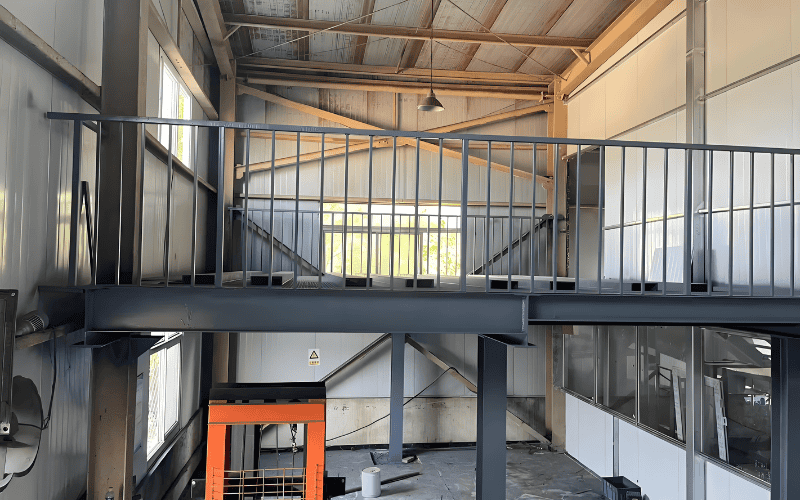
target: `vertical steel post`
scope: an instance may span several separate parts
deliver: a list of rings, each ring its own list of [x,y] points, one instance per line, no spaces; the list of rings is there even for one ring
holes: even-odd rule
[[[776,500],[787,500],[797,498],[800,493],[800,477],[796,472],[800,466],[798,451],[800,447],[800,430],[794,423],[800,419],[800,397],[796,397],[800,390],[800,340],[791,338],[773,336],[771,344],[772,399],[771,403],[772,413],[771,431],[772,435],[771,462],[771,499]]]
[[[605,208],[604,210],[605,196],[605,161],[606,151],[605,146],[600,146],[598,194],[598,265],[597,276],[598,294],[602,294],[602,287],[604,247],[604,232],[605,234],[604,222]]]
[[[508,247],[508,273],[507,290],[510,291],[512,286],[512,269],[513,235],[513,216],[514,194],[514,170],[515,148],[515,143],[511,142],[510,148],[509,185],[509,233],[507,241]]]
[[[345,137],[345,150],[344,173],[344,211],[343,224],[342,247],[342,279],[341,288],[346,289],[347,274],[347,270],[346,266],[347,262],[347,228],[348,206],[349,180],[349,142],[350,136],[348,133]]]
[[[486,223],[485,252],[485,263],[483,267],[483,271],[485,276],[485,290],[490,292],[490,287],[489,266],[491,257],[490,256],[490,244],[489,235],[491,230],[493,234],[491,219],[491,173],[492,151],[492,143],[490,140],[487,144],[487,160],[486,183]]]
[[[388,458],[391,463],[398,463],[402,461],[403,440],[404,373],[405,333],[392,333],[391,374],[390,419],[390,433],[389,454]]]
[[[669,160],[669,150],[664,148],[663,196],[663,205],[662,212],[663,216],[662,231],[662,295],[666,295],[667,281],[667,260],[668,256],[667,252],[668,224],[668,182]]]
[[[507,368],[507,346],[495,340],[479,335],[478,340],[477,444],[476,483],[476,500],[492,500],[506,497],[506,446]]]
[[[469,140],[464,139],[462,143],[462,160],[461,215],[460,248],[461,252],[460,259],[460,267],[461,291],[466,293],[467,287],[467,226],[466,222],[468,217],[469,183]]]
[[[420,165],[420,138],[416,138],[416,161],[415,184],[414,228],[414,241],[413,245],[414,251],[413,255],[414,259],[413,272],[413,289],[416,290],[418,286],[418,276],[420,264],[419,245],[419,221],[420,223],[419,213]]]
[[[538,144],[534,143],[532,146],[532,178],[531,182],[532,188],[531,214],[530,239],[531,244],[530,265],[530,292],[534,294],[535,288],[535,279],[537,271],[538,257],[538,239],[539,233],[537,229],[538,225],[536,214],[537,169],[537,150]]]
[[[441,232],[442,210],[443,177],[443,139],[439,138],[439,172],[438,197],[437,230],[437,255],[436,259],[437,269],[437,289],[441,290]],[[473,263],[474,261],[475,246],[473,243]]]
[[[553,190],[553,204],[552,255],[552,290],[554,294],[558,292],[557,282],[558,270],[558,249],[559,229],[558,210],[559,204],[558,200],[559,186],[558,180],[559,178],[559,148],[557,144],[553,144],[554,155],[553,166],[554,179]]]
[[[775,296],[775,154],[771,152],[770,157],[770,259],[769,263],[770,281],[770,296]]]
[[[118,212],[116,215],[118,216],[117,235],[117,246],[115,267],[114,271],[115,285],[120,285],[120,277],[122,261],[122,232],[123,208],[122,203],[119,203],[117,208]],[[124,180],[123,176],[124,170],[124,125],[121,121],[119,124],[120,144],[119,153],[120,151],[119,164],[119,186],[118,184],[119,193],[123,193],[123,184]]]
[[[790,187],[789,191],[790,199],[790,229],[789,233],[790,239],[789,266],[789,296],[795,296],[795,213],[796,209],[795,190],[795,156],[793,153],[790,157]]]
[[[70,232],[69,260],[68,275],[68,284],[71,286],[77,286],[77,281],[78,271],[77,266],[78,234],[81,196],[80,195],[81,153],[82,147],[82,131],[83,125],[81,121],[75,120],[73,124],[72,192],[71,197]]]
[[[686,7],[686,143],[698,145],[706,143],[706,102],[704,97],[706,93],[706,0],[687,0]],[[687,283],[704,281],[705,274],[710,276],[710,270],[704,268],[706,260],[704,254],[707,250],[704,246],[705,240],[702,236],[702,218],[691,219],[698,227],[693,229],[696,238],[686,240],[686,243],[691,245],[693,258],[688,261],[694,264],[688,269],[693,273],[693,277],[687,279]],[[686,178],[689,196],[689,210],[685,211],[686,215],[693,212],[703,198],[703,178],[705,174],[705,152],[698,150],[690,150],[686,152],[693,156],[690,164],[696,167],[693,173],[694,178]],[[709,290],[712,284],[707,279]]]
[[[167,197],[166,201],[167,207],[167,211],[165,231],[165,239],[164,243],[165,249],[163,265],[165,280],[165,287],[169,286],[170,266],[170,251],[172,208],[172,195],[174,175],[173,170],[173,144],[172,125],[168,125],[168,129],[169,137],[168,141],[167,182]]]
[[[706,241],[705,248],[705,264],[706,278],[707,294],[711,295],[713,287],[712,264],[713,240],[713,206],[714,156],[713,151],[709,153],[708,162],[708,167],[706,185],[706,210],[706,230],[705,237]]]
[[[325,244],[324,221],[324,179],[325,157],[325,134],[321,133],[321,154],[320,167],[319,222],[319,255],[318,260],[319,264],[318,275],[318,282],[321,286],[325,262]],[[331,233],[331,240],[333,243],[333,230]],[[333,226],[333,215],[331,221]]]
[[[97,133],[95,167],[95,193],[93,231],[92,230],[93,244],[93,252],[90,257],[92,260],[92,270],[91,283],[93,286],[97,284],[97,276],[98,246],[99,240],[98,235],[100,214],[99,216],[99,205],[101,174],[101,150],[102,122],[98,120],[97,123],[98,128]]]
[[[704,377],[703,372],[703,330],[698,327],[690,327],[690,357],[686,372],[686,447],[686,472],[687,500],[703,500],[705,496],[705,462],[699,455],[702,451],[702,433]]]
[[[619,257],[618,261],[619,265],[619,277],[620,295],[624,294],[623,274],[624,268],[624,262],[623,258],[624,254],[624,239],[625,217],[625,185],[626,175],[625,171],[626,161],[626,148],[622,147],[621,169],[620,180],[620,205],[619,228],[620,232],[619,239]]]
[[[197,160],[198,141],[199,135],[199,127],[195,126],[193,130],[194,135],[193,146],[193,157],[192,161],[193,171],[192,211],[192,239],[191,244],[190,285],[195,287],[196,273],[197,243],[198,204],[198,180],[199,178]]]
[[[753,297],[754,289],[754,170],[755,166],[754,157],[754,153],[749,153],[750,173],[750,177],[749,184],[750,188],[749,197],[749,241],[748,245],[749,261],[749,295]]]
[[[276,134],[273,129],[271,139],[271,158],[270,181],[270,198],[269,221],[269,237],[270,245],[269,260],[268,283],[268,288],[272,288],[274,261],[275,240],[274,233],[275,211],[275,172],[276,174],[275,164],[276,152],[275,154],[276,144]],[[323,140],[323,151],[324,149],[324,138]]]
[[[393,136],[392,157],[392,182],[391,205],[391,222],[390,245],[390,289],[394,291],[395,257],[395,223],[396,201],[397,166],[397,137]]]
[[[693,192],[692,188],[693,170],[692,158],[693,152],[689,149],[684,150],[686,162],[684,180],[684,206],[683,265],[684,295],[691,295],[691,287],[693,270],[692,266],[693,248],[692,240],[693,218],[693,211],[692,198]]]
[[[646,228],[647,224],[647,184],[648,152],[648,148],[643,148],[642,179],[642,202],[641,239],[640,244],[641,248],[640,275],[640,294],[644,296],[645,290],[645,285],[646,273],[645,269],[646,265],[646,238],[647,232]]]
[[[368,230],[367,233],[367,257],[366,288],[370,289],[372,256],[372,208],[373,186],[373,150],[374,136],[369,136],[368,179],[368,192],[367,221]]]
[[[249,270],[248,251],[248,237],[249,215],[249,193],[250,171],[250,150],[251,132],[248,128],[246,131],[245,150],[245,163],[244,186],[244,209],[242,219],[242,226],[243,230],[242,239],[243,243],[242,248],[242,286],[247,287],[247,271]]]
[[[217,164],[217,195],[216,218],[216,231],[215,274],[215,287],[220,288],[223,283],[224,261],[224,244],[225,204],[224,200],[225,184],[224,160],[225,150],[225,127],[218,127],[218,140],[219,142]]]
[[[733,237],[734,225],[733,221],[734,213],[733,209],[734,199],[734,153],[730,151],[729,184],[729,197],[728,202],[729,206],[728,213],[729,220],[728,231],[728,295],[733,296],[733,260],[734,256],[733,247],[734,242]]]
[[[144,272],[143,265],[144,208],[145,202],[144,198],[145,186],[145,161],[146,155],[145,151],[146,143],[146,131],[145,124],[141,123],[140,150],[140,175],[138,216],[139,214],[139,224],[136,230],[138,233],[137,254],[136,255],[134,273],[132,282],[134,285],[141,286]]]
[[[581,144],[577,145],[576,178],[576,216],[575,235],[576,239],[575,260],[575,293],[579,293],[580,289],[580,226],[581,204],[581,184],[582,180],[581,173]]]
[[[300,218],[299,208],[300,194],[300,164],[301,142],[301,134],[298,132],[296,136],[296,162],[295,197],[294,223],[293,246],[294,253],[293,264],[293,272],[294,278],[292,284],[293,288],[297,288],[299,279],[299,263],[301,251],[299,246]]]

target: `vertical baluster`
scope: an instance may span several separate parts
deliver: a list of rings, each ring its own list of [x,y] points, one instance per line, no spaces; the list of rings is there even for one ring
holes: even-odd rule
[[[683,269],[684,291],[685,295],[691,295],[692,271],[692,226],[693,210],[692,197],[693,149],[684,149],[685,159],[684,202],[684,206],[683,265]]]
[[[510,291],[512,286],[512,271],[513,239],[513,217],[514,195],[514,171],[515,149],[515,144],[513,141],[510,146],[511,150],[510,149],[509,192],[509,233],[507,242],[508,244],[508,275],[507,290]]]
[[[707,215],[706,240],[705,265],[707,288],[707,294],[711,295],[713,287],[712,268],[713,234],[713,184],[714,178],[713,171],[714,155],[712,150],[708,155],[707,200]]]
[[[775,154],[771,152],[770,157],[770,264],[769,268],[770,272],[770,296],[775,296]]]
[[[581,172],[581,167],[582,145],[578,144],[577,146],[576,173],[576,215],[575,236],[576,240],[575,255],[575,293],[580,293],[580,237],[581,203],[581,185],[582,181]]]
[[[794,219],[795,215],[794,213],[796,204],[795,200],[794,175],[794,153],[790,156],[789,165],[790,170],[789,173],[789,196],[791,196],[791,201],[789,204],[789,285],[789,295],[794,298],[794,255],[795,251],[794,246]]]
[[[299,246],[299,234],[300,228],[299,219],[300,183],[300,164],[301,142],[301,135],[298,131],[296,135],[296,167],[295,200],[294,220],[293,243],[294,248],[293,269],[294,278],[293,283],[293,288],[297,288],[300,274],[299,263],[301,250]]]
[[[168,125],[168,151],[167,155],[168,159],[167,164],[167,191],[166,204],[167,212],[166,217],[163,266],[164,274],[164,285],[168,288],[170,275],[170,251],[172,207],[173,171],[173,134],[172,125]]]
[[[553,228],[552,233],[553,237],[552,248],[552,290],[554,294],[558,292],[557,282],[558,270],[558,233],[559,229],[558,218],[559,204],[558,204],[559,156],[559,148],[557,144],[552,144],[554,160],[553,170],[554,172],[553,197]]]
[[[622,146],[620,197],[620,205],[619,228],[620,233],[619,238],[619,257],[618,261],[619,265],[619,277],[620,295],[624,294],[624,286],[623,279],[624,263],[623,259],[624,255],[624,239],[625,217],[625,180],[626,152],[626,148]]]
[[[669,157],[669,150],[664,148],[663,187],[663,202],[662,213],[663,217],[662,230],[662,295],[666,295],[667,273],[667,257],[668,217],[668,179]]]
[[[193,132],[193,144],[192,149],[193,181],[192,204],[192,230],[191,253],[191,268],[190,285],[194,288],[196,277],[197,243],[198,202],[198,181],[199,177],[198,170],[197,156],[199,137],[199,127],[194,125]]]
[[[437,254],[436,258],[437,272],[437,289],[441,290],[441,231],[442,209],[443,177],[443,139],[439,138],[439,173],[438,198],[437,227]],[[474,251],[475,247],[473,243],[473,264],[474,262]]]
[[[72,183],[71,204],[70,227],[69,261],[68,274],[68,284],[71,286],[77,286],[78,274],[77,260],[78,246],[78,236],[81,195],[81,187],[80,176],[81,168],[82,134],[83,122],[76,120],[73,123],[73,147],[72,170]]]
[[[394,290],[395,257],[395,222],[396,200],[397,165],[397,136],[393,137],[392,158],[392,183],[391,206],[391,222],[390,245],[390,289]]]
[[[247,287],[247,272],[249,267],[248,252],[249,200],[250,166],[250,148],[251,132],[248,128],[246,131],[245,150],[245,163],[244,186],[244,209],[242,221],[242,238],[243,242],[242,255],[242,286]]]
[[[276,147],[276,134],[273,129],[271,140],[271,158],[270,181],[270,198],[269,221],[269,235],[270,245],[269,260],[268,283],[268,288],[272,288],[274,262],[275,238],[274,234],[275,218],[275,177],[276,171],[275,167]]]
[[[98,120],[97,125],[96,155],[95,160],[95,188],[94,215],[92,237],[92,248],[93,252],[90,256],[92,263],[91,268],[92,272],[91,279],[91,283],[93,286],[97,284],[97,279],[98,269],[97,265],[98,261],[98,246],[99,240],[98,236],[99,224],[99,197],[101,178],[101,150],[102,122]]]
[[[118,222],[117,247],[115,269],[115,285],[120,286],[121,250],[122,228],[122,203],[120,203],[118,209]],[[120,146],[119,171],[119,184],[118,189],[121,194],[123,191],[123,169],[124,147],[124,122],[119,122]]]
[[[319,256],[318,260],[319,264],[318,275],[318,282],[321,289],[322,278],[325,262],[325,243],[324,220],[324,179],[325,157],[325,133],[321,133],[321,153],[320,172],[319,217]],[[331,241],[333,241],[333,231],[331,231]],[[332,217],[332,227],[333,225],[333,215]]]
[[[602,294],[602,280],[604,260],[604,231],[605,233],[604,222],[605,182],[605,162],[606,151],[605,146],[600,146],[599,155],[598,205],[598,253],[597,278],[598,294]]]
[[[344,211],[343,226],[342,249],[342,281],[341,285],[342,289],[346,289],[347,271],[346,265],[347,253],[347,227],[348,205],[349,181],[349,140],[350,136],[348,133],[345,137],[345,159],[344,190]]]
[[[536,193],[538,184],[537,179],[537,143],[532,143],[532,178],[531,183],[532,187],[531,210],[530,243],[531,243],[530,272],[530,292],[533,293],[535,289],[535,280],[538,264],[538,240],[539,234],[537,229],[536,204]]]
[[[640,263],[640,294],[644,295],[645,291],[645,285],[646,273],[645,269],[646,265],[646,253],[647,199],[647,189],[648,149],[643,147],[642,180],[642,208],[641,231],[641,239],[640,244],[641,248]]]
[[[420,174],[420,139],[419,136],[416,140],[416,161],[415,184],[415,195],[414,218],[414,241],[413,245],[414,251],[413,256],[414,260],[413,271],[413,289],[417,291],[418,283],[419,259],[418,247],[419,249],[419,192],[420,184],[419,180]]]
[[[491,174],[492,152],[492,143],[490,140],[487,145],[486,187],[486,228],[485,255],[484,273],[485,277],[485,289],[488,293],[491,289],[490,285],[489,268],[491,258],[490,249],[490,244],[489,233],[493,234],[493,229],[491,226]]]
[[[136,266],[132,283],[137,286],[142,286],[143,270],[143,229],[144,225],[143,221],[144,217],[144,199],[145,185],[146,129],[144,123],[141,124],[140,149],[140,177],[138,202],[139,202],[138,212],[139,217],[138,234]],[[218,219],[218,223],[221,224],[220,217]]]
[[[217,178],[218,179],[217,186],[216,227],[215,282],[215,287],[222,287],[223,279],[223,265],[224,232],[225,217],[224,214],[224,196],[225,188],[224,183],[225,175],[224,168],[225,146],[225,131],[223,127],[217,127],[218,137]]]
[[[368,220],[367,243],[367,271],[366,288],[370,289],[371,273],[372,249],[371,243],[372,225],[372,216],[373,176],[373,147],[374,137],[370,135],[369,140],[368,175],[368,199],[367,216]]]
[[[733,247],[733,237],[734,225],[733,220],[734,212],[733,208],[734,198],[734,152],[730,151],[729,174],[729,191],[728,204],[729,204],[728,213],[729,218],[728,233],[728,295],[733,296],[733,260],[734,256]]]
[[[749,296],[753,296],[754,292],[754,186],[754,170],[755,166],[754,157],[754,153],[750,152],[749,157],[750,176],[749,183],[750,188],[749,197],[749,241],[748,245],[749,261]]]
[[[469,184],[469,140],[464,139],[462,143],[462,193],[461,214],[460,249],[461,253],[460,258],[460,266],[461,292],[467,292],[467,257],[466,253],[467,231],[466,222],[468,214],[468,204],[469,194],[468,190]]]

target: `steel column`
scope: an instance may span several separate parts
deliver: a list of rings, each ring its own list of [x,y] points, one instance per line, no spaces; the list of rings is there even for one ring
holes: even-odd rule
[[[402,461],[403,442],[404,365],[405,339],[405,333],[392,333],[391,374],[390,415],[390,437],[389,452],[388,456],[390,463],[398,463]]]
[[[689,0],[687,4],[686,83],[686,142],[693,144],[706,144],[705,99],[705,67],[706,23],[706,0]],[[694,234],[692,252],[692,282],[705,282],[704,256],[703,218],[694,218]],[[698,151],[688,152],[692,157],[691,163],[694,167],[692,174],[691,208],[693,213],[703,200],[705,153]],[[684,216],[690,216],[687,211]]]
[[[800,339],[772,337],[772,407],[771,496],[772,500],[787,500],[800,496],[800,476],[796,472],[800,466],[800,428],[793,424],[800,421],[800,364]]]
[[[705,500],[705,461],[698,455],[702,450],[702,429],[703,409],[702,398],[704,385],[703,370],[703,330],[698,327],[692,327],[690,334],[690,357],[686,372],[687,376],[686,382],[686,474],[687,500]]]
[[[507,345],[483,336],[479,336],[478,341],[477,443],[476,496],[477,500],[506,498],[506,443]]]

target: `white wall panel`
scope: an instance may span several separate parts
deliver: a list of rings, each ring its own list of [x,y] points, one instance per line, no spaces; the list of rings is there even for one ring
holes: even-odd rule
[[[706,462],[706,500],[768,500],[770,497],[770,490],[757,485],[738,476],[732,474],[726,470],[712,463]]]

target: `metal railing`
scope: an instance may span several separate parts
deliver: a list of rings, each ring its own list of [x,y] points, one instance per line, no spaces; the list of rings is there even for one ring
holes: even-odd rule
[[[446,291],[506,291],[538,293],[782,296],[796,295],[796,211],[795,160],[798,149],[565,139],[327,128],[49,113],[50,119],[71,120],[77,132],[84,123],[95,123],[97,131],[134,123],[141,142],[140,170],[145,177],[146,125],[166,127],[167,151],[174,151],[173,129],[190,126],[195,139],[203,128],[217,132],[213,144],[192,143],[192,168],[176,169],[173,153],[168,155],[163,228],[147,227],[163,232],[162,249],[142,248],[144,224],[140,224],[132,284],[167,286],[180,282],[196,287],[212,276],[214,286],[254,286],[297,288],[435,289]],[[209,168],[217,193],[234,192],[225,182],[224,150],[228,130],[238,131],[237,201],[231,206],[211,202],[224,196],[207,196],[214,219],[213,262],[206,262],[207,273],[198,273],[198,185],[210,185],[198,175],[198,148],[209,150]],[[175,172],[184,173],[192,183],[191,220],[191,249],[176,277],[170,245],[174,240]],[[70,249],[70,284],[79,284],[79,252],[81,153],[73,154],[73,189]],[[96,219],[89,253],[90,285],[96,285],[97,249],[116,242],[97,241]],[[96,154],[95,213],[99,219],[97,199],[104,187],[100,163],[102,141],[98,141]],[[145,251],[162,255],[161,269],[148,275],[142,262]],[[141,186],[140,221],[148,204],[144,180]],[[78,131],[73,140],[77,151],[82,141]],[[278,149],[290,155],[277,158]]]
[[[279,468],[277,469],[234,470],[214,470],[214,488],[220,488],[212,491],[213,498],[226,499],[247,499],[256,498],[266,500],[270,499],[281,500],[302,500],[306,498],[306,468]]]

